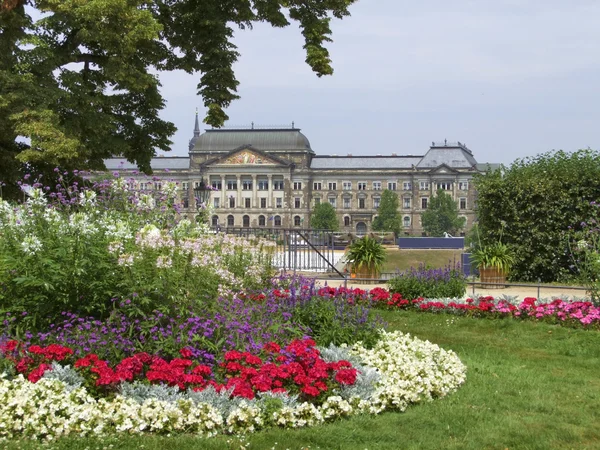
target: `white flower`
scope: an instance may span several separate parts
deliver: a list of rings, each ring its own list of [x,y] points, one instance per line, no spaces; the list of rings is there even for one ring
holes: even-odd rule
[[[166,256],[160,256],[157,258],[156,267],[159,268],[170,268],[172,265],[172,260],[170,257]]]
[[[34,255],[42,249],[42,244],[40,240],[35,236],[31,235],[27,235],[24,239],[21,245],[23,252],[29,255]]]

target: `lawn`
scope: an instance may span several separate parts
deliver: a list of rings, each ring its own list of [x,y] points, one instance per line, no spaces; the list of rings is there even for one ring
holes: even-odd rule
[[[245,437],[221,436],[210,440],[188,436],[154,437],[123,436],[98,439],[62,439],[44,448],[69,449],[99,448],[146,449],[234,449],[244,448],[267,449],[398,449],[439,449],[497,449],[600,448],[600,430],[597,425],[600,418],[600,336],[599,332],[559,327],[542,323],[466,318],[451,315],[395,311],[382,313],[392,329],[399,329],[456,351],[468,368],[467,382],[455,393],[441,400],[411,407],[404,413],[386,413],[379,416],[360,416],[313,428],[294,430],[274,429]],[[2,443],[9,449],[39,449],[39,443],[21,442]]]
[[[450,250],[428,249],[424,250],[418,249],[409,249],[387,248],[387,258],[382,272],[393,272],[397,270],[403,271],[423,264],[436,268],[444,267],[449,264],[460,263],[462,250]]]

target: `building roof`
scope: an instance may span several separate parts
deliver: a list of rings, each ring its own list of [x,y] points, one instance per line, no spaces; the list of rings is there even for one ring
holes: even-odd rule
[[[429,150],[419,163],[417,164],[417,168],[421,169],[426,168],[434,168],[444,164],[452,168],[474,168],[478,164],[471,151],[463,144],[459,143],[447,143],[445,140],[443,144],[439,144],[433,143]]]
[[[417,165],[422,158],[421,156],[345,156],[341,157],[333,156],[314,156],[310,166],[311,169],[410,169]]]
[[[211,129],[207,130],[194,141],[194,146],[191,152],[216,151],[229,151],[244,146],[251,146],[260,150],[269,152],[282,150],[286,151],[293,150],[312,151],[308,139],[296,128],[273,128],[269,129]]]
[[[151,168],[154,170],[162,170],[166,169],[173,170],[189,169],[190,165],[190,157],[159,157],[151,159]],[[136,170],[138,169],[137,165],[130,162],[123,158],[112,158],[104,160],[107,170]]]

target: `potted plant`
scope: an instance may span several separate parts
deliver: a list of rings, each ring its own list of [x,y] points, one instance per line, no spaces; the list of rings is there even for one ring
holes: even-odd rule
[[[349,247],[346,255],[346,259],[351,265],[353,277],[364,278],[378,278],[379,274],[387,255],[384,247],[375,238],[368,236],[355,240]]]
[[[490,243],[482,246],[480,239],[478,245],[471,253],[472,260],[479,269],[481,283],[499,283],[496,285],[489,285],[484,287],[494,288],[503,287],[511,267],[515,261],[514,254],[512,250],[508,245],[501,242],[502,236],[502,231],[497,242]]]

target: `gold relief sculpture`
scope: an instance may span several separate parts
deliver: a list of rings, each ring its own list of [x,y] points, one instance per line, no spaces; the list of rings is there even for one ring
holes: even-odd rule
[[[222,163],[225,164],[231,164],[235,165],[246,164],[276,164],[275,162],[267,158],[259,156],[252,152],[248,151],[243,151],[230,156]]]

